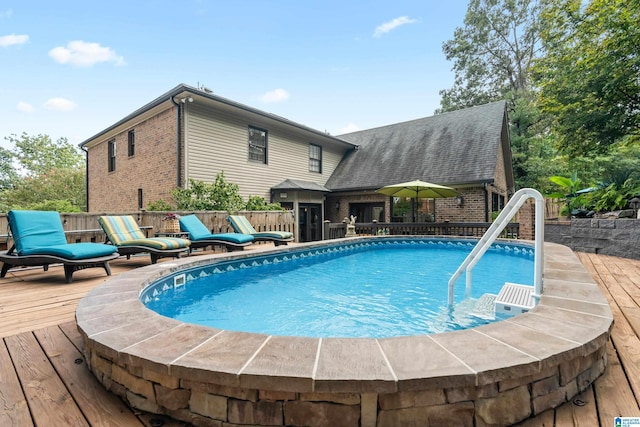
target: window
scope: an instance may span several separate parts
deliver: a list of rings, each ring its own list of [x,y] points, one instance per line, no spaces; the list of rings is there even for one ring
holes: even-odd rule
[[[116,167],[116,140],[112,140],[108,142],[108,171],[111,172],[115,171]]]
[[[504,208],[505,201],[505,197],[501,195],[496,193],[492,193],[492,210],[493,212],[497,212]]]
[[[249,126],[249,160],[262,163],[267,165],[267,130],[266,130],[251,126]]]
[[[135,131],[131,129],[128,133],[128,156],[131,157],[135,155]]]
[[[322,147],[317,145],[311,144],[309,146],[309,171],[312,172],[322,173]]]

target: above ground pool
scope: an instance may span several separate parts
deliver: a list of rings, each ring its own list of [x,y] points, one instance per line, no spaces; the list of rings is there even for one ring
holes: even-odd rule
[[[471,249],[472,239],[442,239],[421,237],[365,236],[284,246],[256,245],[247,251],[193,256],[153,264],[111,277],[87,293],[77,306],[76,317],[86,363],[104,387],[138,410],[166,415],[191,425],[394,427],[403,425],[510,426],[569,401],[586,389],[606,369],[607,345],[613,317],[605,296],[569,247],[544,243],[543,291],[538,305],[509,319],[447,332],[391,335],[386,331],[381,338],[347,338],[337,331],[321,337],[251,332],[219,326],[204,326],[160,315],[142,303],[186,294],[200,276],[211,278],[210,288],[220,287],[222,276],[237,274],[250,284],[242,301],[255,296],[266,305],[281,305],[286,289],[319,279],[319,272],[310,279],[289,279],[258,282],[262,266],[299,272],[306,264],[339,262],[332,272],[333,277],[345,276],[351,254],[382,251],[386,245],[406,245],[407,253],[425,244],[450,249],[458,245],[466,255]],[[371,299],[395,318],[400,310],[392,300],[396,279],[412,277],[407,272],[426,272],[441,263],[455,271],[457,261],[449,265],[432,254],[415,259],[412,265],[401,267],[387,256],[357,268],[357,274],[373,282],[378,270],[400,269],[383,281],[390,293],[375,297],[343,295],[328,304],[342,307],[344,301]],[[474,267],[471,299],[465,299],[465,278],[457,280],[453,313],[472,311],[466,303],[483,300],[478,267]],[[532,242],[509,241],[485,254],[504,252],[509,260],[531,258]],[[490,277],[498,290],[506,278],[497,276],[511,270],[498,260],[490,263]],[[431,287],[431,277],[415,276],[400,295],[419,294],[413,289]],[[304,311],[309,304],[305,298],[289,311]],[[219,288],[213,300],[218,307],[223,306]],[[338,291],[351,290],[353,276]],[[317,292],[325,296],[335,294],[324,286]],[[359,307],[346,309],[359,314]],[[335,323],[330,318],[318,323]]]
[[[474,268],[471,298],[464,300],[465,278],[461,276],[456,291],[456,305],[450,309],[447,298],[448,280],[472,249],[476,241],[433,239],[410,239],[394,238],[376,242],[336,243],[321,249],[303,250],[284,254],[199,267],[163,279],[149,286],[141,296],[146,306],[162,315],[186,322],[230,330],[290,336],[379,338],[444,332],[478,326],[496,320],[492,306],[481,302],[482,295],[497,295],[505,282],[533,285],[533,250],[529,247],[512,243],[495,243]]]

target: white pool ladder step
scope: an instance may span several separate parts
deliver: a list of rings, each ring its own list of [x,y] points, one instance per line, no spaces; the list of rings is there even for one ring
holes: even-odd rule
[[[517,315],[528,311],[535,306],[535,297],[534,299],[535,290],[533,286],[510,283],[507,282],[502,288],[495,300],[495,314]]]
[[[480,318],[485,319],[495,319],[495,313],[494,311],[495,307],[495,301],[498,295],[486,293],[482,295],[477,301],[474,308],[471,313],[473,315]]]

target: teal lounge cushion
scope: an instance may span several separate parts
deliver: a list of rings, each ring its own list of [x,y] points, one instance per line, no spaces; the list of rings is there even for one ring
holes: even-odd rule
[[[16,249],[19,255],[28,254],[24,251],[29,251],[33,248],[50,246],[63,245],[67,243],[59,213],[52,211],[46,211],[10,210],[8,214],[9,225],[14,239]]]
[[[206,237],[211,235],[211,233],[206,227],[199,219],[197,216],[192,214],[192,215],[181,216],[179,219],[180,226],[182,231],[188,232],[191,240],[200,240]]]
[[[115,253],[118,249],[110,245],[95,243],[67,243],[59,213],[51,211],[10,210],[8,214],[9,223],[18,255],[51,255],[69,259],[84,259],[109,255]]]
[[[251,242],[255,239],[252,236],[238,233],[220,233],[212,234],[200,220],[196,215],[186,215],[179,219],[181,230],[189,233],[189,237],[191,241],[217,240],[226,241],[239,244]]]
[[[28,250],[23,251],[22,255],[52,255],[67,259],[79,260],[100,257],[110,255],[116,252],[117,248],[115,246],[97,243],[82,242],[80,243],[75,243],[31,248]]]
[[[238,244],[247,243],[254,241],[254,237],[250,235],[246,235],[239,233],[218,233],[214,234],[210,234],[199,240],[218,240],[225,241]]]

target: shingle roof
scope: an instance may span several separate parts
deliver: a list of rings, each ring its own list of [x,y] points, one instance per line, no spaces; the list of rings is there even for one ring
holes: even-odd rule
[[[304,190],[309,191],[330,192],[330,190],[319,184],[311,182],[299,180],[290,179],[286,179],[286,180],[270,188],[281,190]]]
[[[324,186],[334,191],[370,189],[379,188],[385,185],[418,179],[445,185],[490,182],[494,179],[499,150],[503,150],[502,140],[503,130],[506,125],[506,105],[504,100],[492,103],[405,122],[337,136],[341,139],[359,145],[358,150],[347,153]],[[511,159],[509,150],[506,167],[511,168]]]

